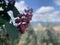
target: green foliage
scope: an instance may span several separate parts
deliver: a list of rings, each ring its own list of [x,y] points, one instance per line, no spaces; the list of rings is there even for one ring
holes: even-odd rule
[[[0,43],[6,42],[5,41],[5,39],[1,38],[0,39]]]
[[[6,40],[11,41],[12,41],[13,44],[14,42],[14,41],[18,39],[18,35],[19,31],[18,31],[17,27],[16,27],[12,24],[9,23],[11,18],[7,12],[10,10],[14,11],[13,12],[14,17],[17,17],[19,13],[15,6],[14,5],[10,5],[8,4],[7,6],[5,0],[0,0],[0,8],[1,6],[3,10],[0,10],[0,27],[3,27],[1,26],[6,25],[2,28],[5,28],[3,30],[5,31],[3,31],[5,34],[3,39],[3,37],[1,38],[0,36],[0,43],[4,42],[8,43],[7,42]],[[10,40],[8,40],[8,39],[9,39]]]
[[[6,23],[5,26],[7,33],[7,35],[8,33],[10,38],[13,42],[14,41],[18,38],[18,29],[14,26],[12,24]]]
[[[19,12],[18,11],[15,6],[12,10],[14,15],[12,16],[17,17],[18,17]]]
[[[6,20],[2,19],[1,17],[0,20],[0,26],[1,26],[6,23]]]

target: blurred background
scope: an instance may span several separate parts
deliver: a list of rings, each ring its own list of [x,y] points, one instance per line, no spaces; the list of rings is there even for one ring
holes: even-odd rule
[[[14,43],[12,40],[9,36],[10,35],[6,34],[5,26],[3,30],[0,26],[0,45],[60,45],[60,0],[16,0],[15,6],[19,12],[23,14],[24,12],[25,14],[24,9],[31,8],[33,9],[33,15],[32,20],[31,20],[28,28],[26,28],[26,32],[23,34],[18,33],[18,37],[15,41],[14,39]],[[13,16],[11,15],[14,15],[10,12],[8,12],[11,17],[13,18]],[[10,33],[13,34],[15,37],[16,35],[15,36],[16,30],[15,32],[13,31],[15,33]],[[6,2],[7,4],[8,2],[9,1],[5,0]],[[1,10],[3,10],[1,6],[0,9]]]

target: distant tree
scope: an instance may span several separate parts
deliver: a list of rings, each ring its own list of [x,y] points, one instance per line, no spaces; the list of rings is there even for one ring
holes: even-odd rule
[[[33,39],[32,45],[37,45],[37,36],[33,28],[31,27],[33,26],[29,26],[27,29],[28,37],[27,36],[25,45],[29,45],[29,44]],[[32,40],[30,40],[30,35],[32,38]]]

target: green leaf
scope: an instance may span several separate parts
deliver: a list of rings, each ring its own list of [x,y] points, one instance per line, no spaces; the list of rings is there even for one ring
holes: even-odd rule
[[[18,29],[14,26],[12,24],[6,23],[5,26],[7,33],[8,33],[11,40],[14,41],[18,38]]]
[[[13,11],[12,9],[14,17],[18,17],[18,14],[20,14],[18,10],[17,10],[15,6],[14,5]]]
[[[4,19],[9,22],[11,18],[7,12],[6,11],[2,11],[5,12],[2,14],[5,14],[1,17]]]
[[[6,23],[6,21],[4,19],[0,18],[0,26]]]
[[[5,11],[0,11],[0,18],[1,18],[7,21],[8,22],[9,22],[11,18],[7,12]],[[5,10],[6,10],[6,9],[5,8]]]

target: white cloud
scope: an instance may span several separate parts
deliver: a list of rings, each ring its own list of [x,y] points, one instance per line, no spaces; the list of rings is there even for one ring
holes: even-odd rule
[[[49,7],[42,6],[44,7],[39,7],[41,8],[37,9],[36,13],[43,13],[50,12],[54,10],[54,7],[48,6]]]
[[[19,1],[21,2],[16,2],[15,5],[19,12],[25,10],[23,9],[27,9],[27,7],[25,3],[25,1]]]
[[[54,3],[59,6],[60,6],[60,0],[54,0]]]
[[[48,22],[60,22],[60,11],[53,11],[51,10],[50,14],[49,12],[45,12],[43,13],[41,12],[37,13],[35,12],[34,14],[31,22],[47,22],[48,19]],[[38,9],[37,11],[39,11]]]

